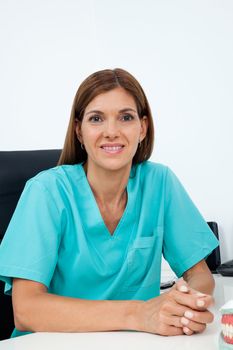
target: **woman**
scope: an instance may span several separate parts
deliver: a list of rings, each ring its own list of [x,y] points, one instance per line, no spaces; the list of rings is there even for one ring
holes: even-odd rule
[[[175,175],[166,165],[148,162],[153,146],[153,123],[149,105],[142,88],[132,75],[121,69],[97,71],[87,78],[80,86],[75,97],[64,147],[57,167],[41,172],[27,182],[0,248],[0,278],[6,282],[5,293],[12,293],[16,329],[12,336],[38,331],[75,332],[123,330],[135,330],[165,335],[191,334],[204,331],[207,323],[213,322],[213,315],[208,309],[213,301],[212,295],[214,282],[204,258],[219,244]],[[172,289],[160,296],[160,278],[162,253],[180,279]]]

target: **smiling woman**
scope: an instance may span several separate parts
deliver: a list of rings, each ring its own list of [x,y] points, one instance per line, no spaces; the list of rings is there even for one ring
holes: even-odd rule
[[[27,182],[0,247],[0,277],[6,284],[5,293],[13,295],[14,318],[16,327],[12,336],[38,331],[51,332],[77,332],[123,330],[134,330],[166,335],[189,335],[202,332],[213,319],[212,313],[208,310],[213,301],[212,294],[214,286],[213,279],[204,259],[219,244],[212,232],[176,176],[168,166],[148,161],[153,149],[154,131],[150,107],[142,87],[131,74],[121,69],[108,69],[91,74],[80,86],[75,96],[63,150],[57,166],[39,173]],[[160,278],[162,253],[178,277],[182,277],[171,290],[160,295]]]
[[[92,167],[92,171],[96,171],[96,167],[101,167],[107,170],[116,170],[124,168],[124,172],[129,174],[131,167],[132,160],[138,148],[138,143],[141,143],[146,136],[147,128],[147,116],[139,117],[135,101],[133,97],[121,87],[118,87],[109,91],[96,96],[87,106],[81,124],[76,118],[76,133],[80,142],[85,148],[88,155],[88,167]]]

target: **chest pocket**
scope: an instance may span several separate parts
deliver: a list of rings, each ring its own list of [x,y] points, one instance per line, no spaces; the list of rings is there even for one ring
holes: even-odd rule
[[[132,247],[129,249],[127,257],[127,269],[125,285],[126,289],[134,291],[142,287],[147,287],[156,282],[159,277],[156,273],[156,254],[158,258],[158,252],[156,248],[156,242],[159,237],[153,236],[149,236],[147,237],[140,237],[136,239],[133,243]]]

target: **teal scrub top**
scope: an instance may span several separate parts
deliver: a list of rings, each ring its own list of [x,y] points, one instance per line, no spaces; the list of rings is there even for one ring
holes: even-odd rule
[[[82,164],[57,166],[41,172],[27,181],[0,247],[0,279],[5,282],[5,294],[11,294],[12,286],[12,279],[16,277],[40,282],[48,288],[48,292],[64,296],[94,300],[146,300],[160,295],[161,256],[164,256],[177,276],[181,277],[183,273],[208,255],[219,245],[214,235],[176,176],[168,166],[147,161],[133,166],[127,184],[127,206],[112,236],[104,222],[83,168]],[[26,333],[15,330],[12,337]]]

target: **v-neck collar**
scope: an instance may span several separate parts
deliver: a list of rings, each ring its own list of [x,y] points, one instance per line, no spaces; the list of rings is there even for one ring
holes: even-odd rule
[[[87,178],[84,170],[82,164],[77,164],[78,169],[81,176],[79,179],[79,195],[81,195],[80,201],[78,204],[81,210],[82,220],[85,229],[89,235],[96,236],[103,239],[113,240],[118,239],[121,231],[126,227],[128,227],[128,229],[133,226],[135,213],[134,206],[135,201],[134,197],[133,188],[133,180],[132,176],[134,172],[134,165],[131,169],[130,174],[126,188],[127,194],[127,203],[125,209],[121,218],[112,235],[109,231],[104,221],[97,203],[94,195]]]

